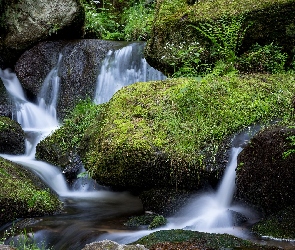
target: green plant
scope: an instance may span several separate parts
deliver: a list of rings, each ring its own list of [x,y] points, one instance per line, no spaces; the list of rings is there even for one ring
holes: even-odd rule
[[[146,6],[145,1],[146,0],[142,0],[130,7],[125,9],[123,13],[121,22],[124,27],[123,29],[124,35],[124,39],[128,41],[141,40],[142,40],[146,41],[150,36],[151,29],[152,25],[152,22],[154,18],[154,4]]]
[[[247,30],[252,24],[246,24],[244,15],[239,15],[237,16],[224,16],[217,20],[211,23],[209,22],[204,23],[200,23],[199,26],[192,26],[196,29],[204,36],[210,40],[212,44],[211,52],[213,56],[217,58],[225,61],[225,62],[233,64],[236,60],[238,51],[244,38],[245,34]]]
[[[86,38],[88,36],[93,37],[112,40],[120,40],[122,36],[119,30],[120,25],[117,21],[116,16],[113,11],[113,7],[111,3],[104,3],[102,8],[97,8],[93,2],[89,3],[83,0],[83,4],[85,11],[85,22],[84,26]]]
[[[256,43],[256,44],[252,46],[250,50],[241,56],[237,61],[236,65],[239,71],[250,73],[258,72],[267,73],[279,73],[284,71],[285,64],[288,56],[286,53],[282,52],[282,48],[273,44],[273,43],[266,45],[262,46]]]
[[[290,136],[286,138],[289,143],[288,143],[291,148],[284,152],[283,153],[283,159],[285,159],[290,155],[294,153],[295,153],[295,135],[291,135],[293,136]]]
[[[52,249],[51,247],[47,247],[45,243],[43,242],[37,243],[34,237],[34,232],[28,233],[26,229],[19,230],[18,228],[13,225],[12,227],[4,232],[4,234],[0,240],[0,244],[5,244],[10,246],[14,249],[21,250],[48,250]]]
[[[150,224],[148,228],[149,229],[151,230],[157,228],[161,226],[166,225],[167,221],[166,217],[165,219],[164,216],[160,215],[157,215],[157,217],[156,215]]]

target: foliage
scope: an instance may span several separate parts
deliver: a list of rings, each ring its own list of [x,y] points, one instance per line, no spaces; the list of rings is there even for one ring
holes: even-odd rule
[[[283,153],[283,159],[285,159],[291,154],[295,153],[295,136],[293,135],[288,137],[287,138],[288,142],[289,140],[289,145],[291,148],[284,152]]]
[[[237,61],[237,66],[240,71],[250,73],[256,72],[267,73],[279,73],[284,71],[285,64],[288,56],[286,53],[282,52],[282,48],[271,43],[272,44],[262,46],[256,43],[251,49],[240,57]]]
[[[28,233],[25,228],[22,231],[17,228],[18,227],[12,226],[10,229],[5,231],[3,236],[0,240],[0,244],[3,244],[8,245],[14,249],[21,250],[47,250],[52,249],[47,247],[46,246],[44,242],[38,243],[37,243],[34,237],[34,233]]]
[[[107,3],[101,8],[97,8],[93,2],[89,3],[83,0],[83,4],[85,11],[85,22],[84,27],[86,35],[84,36],[93,36],[97,38],[100,38],[108,40],[121,40],[121,34],[119,30],[120,25],[117,21],[116,15],[113,12],[113,7],[111,3]]]
[[[149,38],[151,30],[153,18],[154,18],[154,4],[151,4],[147,6],[146,7],[145,0],[142,0],[130,7],[125,9],[122,15],[122,20],[121,20],[123,27],[124,39],[128,41],[142,40],[146,41]]]

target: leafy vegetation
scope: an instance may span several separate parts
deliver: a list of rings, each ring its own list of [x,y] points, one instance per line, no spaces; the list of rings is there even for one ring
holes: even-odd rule
[[[84,0],[82,1],[85,11],[85,23],[84,27],[85,31],[85,37],[101,38],[108,40],[124,40],[128,41],[141,40],[147,40],[150,36],[152,22],[154,15],[154,4],[147,4],[145,0],[121,2],[115,3],[115,1],[102,1],[102,3],[96,4],[95,1],[90,1]]]

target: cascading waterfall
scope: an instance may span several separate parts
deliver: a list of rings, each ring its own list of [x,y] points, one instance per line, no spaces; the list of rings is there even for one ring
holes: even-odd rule
[[[131,84],[137,82],[145,82],[155,80],[161,80],[167,78],[163,74],[152,67],[147,63],[143,55],[144,43],[133,43],[118,50],[113,51],[109,51],[107,55],[102,64],[97,80],[96,94],[95,95],[94,102],[98,104],[104,103],[110,100],[114,93],[123,87]]]

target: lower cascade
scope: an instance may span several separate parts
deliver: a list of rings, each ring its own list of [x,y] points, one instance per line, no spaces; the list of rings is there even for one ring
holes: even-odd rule
[[[28,100],[15,74],[7,70],[0,70],[0,76],[15,105],[14,117],[22,126],[27,136],[26,149],[26,154],[21,156],[4,155],[0,156],[20,164],[34,172],[42,178],[45,183],[57,193],[65,205],[63,213],[52,216],[47,216],[40,218],[36,218],[36,223],[30,226],[34,232],[35,240],[42,242],[57,249],[82,249],[86,243],[106,239],[114,240],[120,243],[129,243],[152,232],[151,230],[143,230],[135,232],[127,232],[118,219],[122,216],[128,216],[142,211],[142,206],[139,199],[127,193],[115,193],[98,186],[95,190],[91,188],[80,180],[74,185],[74,189],[70,189],[59,168],[35,159],[35,149],[38,142],[60,126],[57,120],[56,109],[56,103],[60,82],[58,71],[62,57],[61,55],[56,65],[48,75],[39,94],[37,103],[33,103]],[[237,204],[231,204],[235,188],[235,169],[237,165],[237,157],[243,148],[239,146],[232,148],[231,157],[223,178],[217,191],[199,194],[192,198],[191,202],[173,217],[168,218],[168,224],[156,230],[184,229],[218,233],[228,233],[247,238],[247,233],[240,228],[235,226],[234,215],[239,214],[248,218],[255,218],[251,210]],[[139,48],[132,44],[119,50],[109,52],[102,65],[97,81],[97,88],[94,100],[95,103],[102,103],[108,101],[115,92],[124,86],[139,81],[143,81],[164,79],[165,76],[151,68],[142,57],[138,58],[134,54]]]

